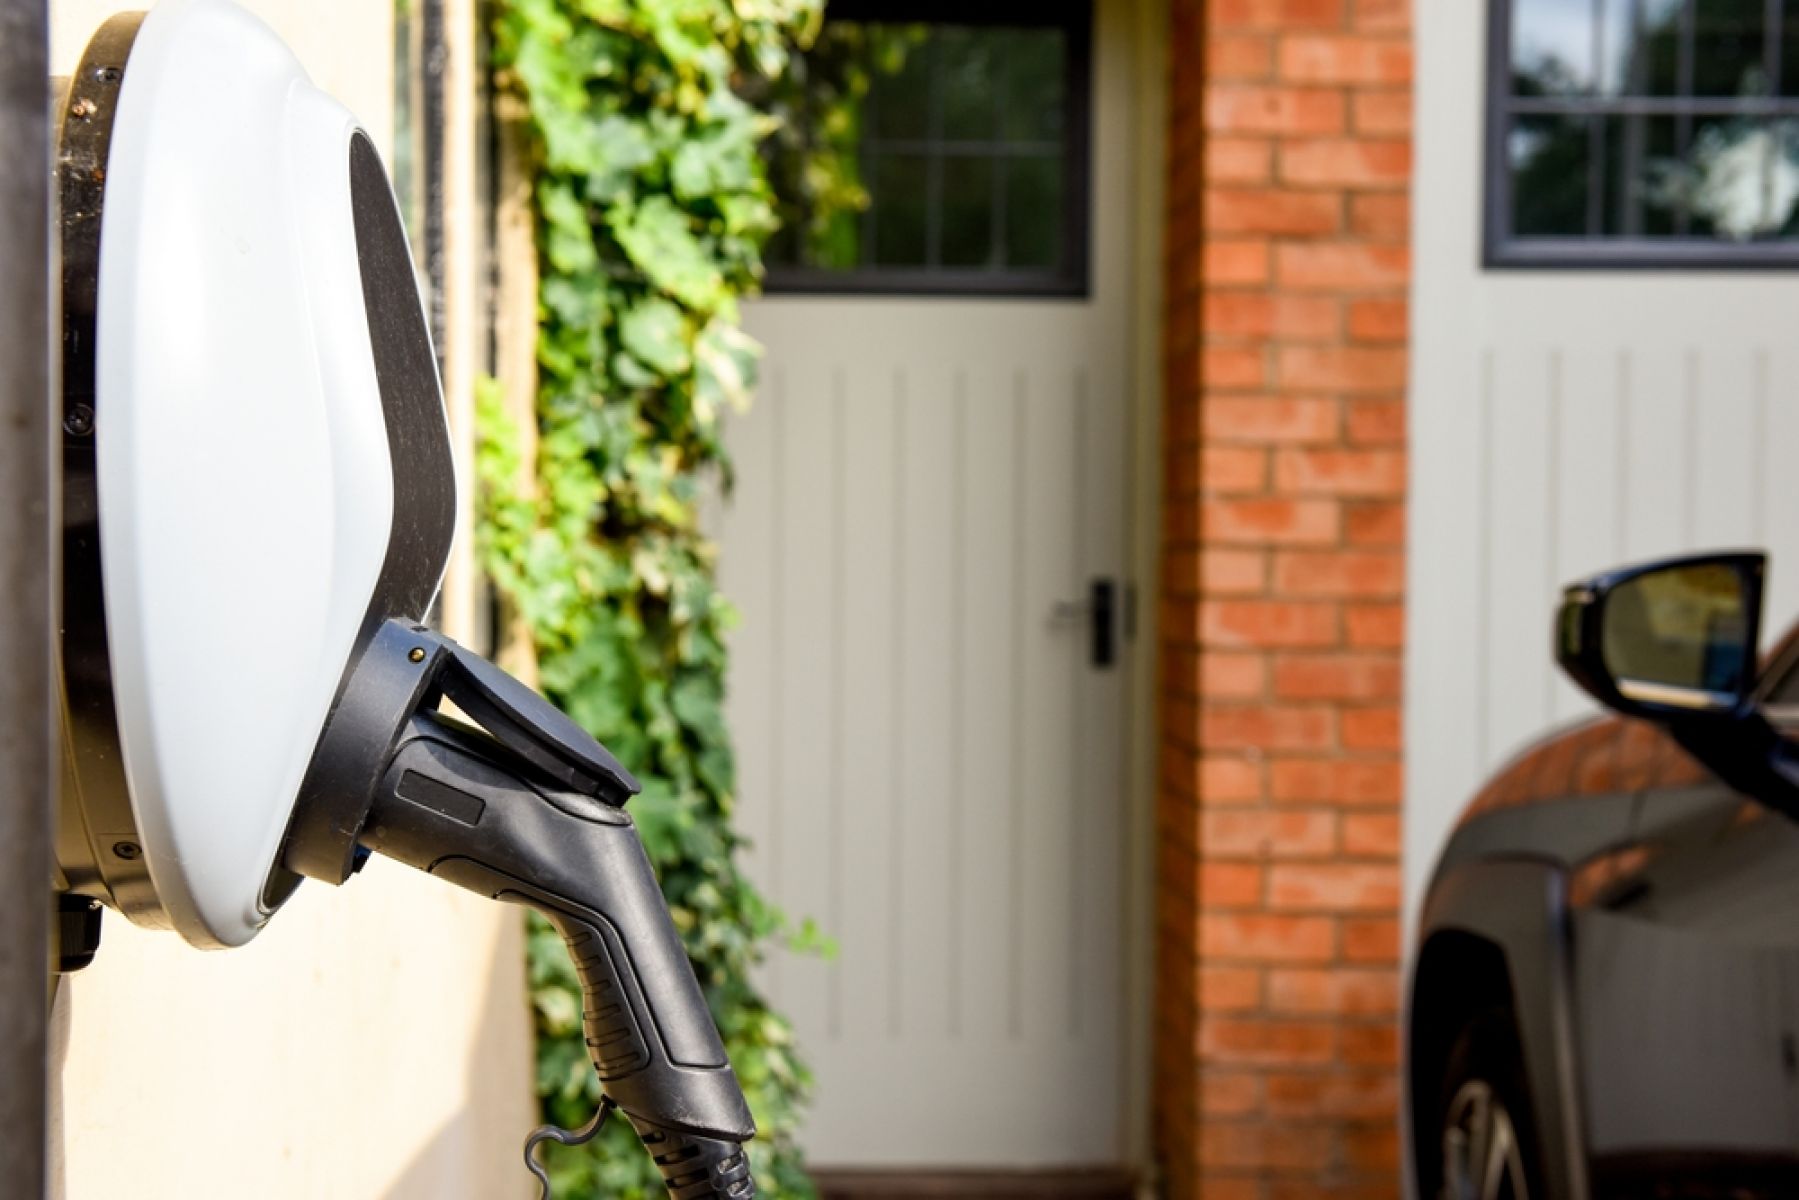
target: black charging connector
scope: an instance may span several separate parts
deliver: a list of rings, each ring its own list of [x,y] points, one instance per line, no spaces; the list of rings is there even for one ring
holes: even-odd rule
[[[639,785],[608,751],[542,698],[490,663],[428,629],[392,620],[379,628],[347,678],[320,740],[283,856],[289,869],[337,883],[352,873],[359,850],[382,854],[489,898],[524,905],[544,915],[562,933],[583,984],[586,1041],[607,1097],[630,1120],[678,1200],[722,1195],[745,1200],[756,1193],[742,1144],[755,1135],[754,1123],[637,831],[623,806]],[[477,724],[468,724],[435,711],[446,698]]]

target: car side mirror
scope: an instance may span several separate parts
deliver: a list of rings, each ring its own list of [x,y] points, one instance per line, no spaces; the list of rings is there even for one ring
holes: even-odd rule
[[[1619,569],[1566,587],[1556,623],[1556,653],[1559,664],[1575,682],[1613,711],[1661,725],[1676,742],[1729,786],[1799,821],[1799,759],[1794,746],[1768,721],[1756,698],[1765,554],[1738,552],[1668,560]]]
[[[1749,709],[1756,681],[1765,560],[1761,553],[1725,553],[1663,561],[1616,570],[1566,587],[1556,625],[1557,660],[1572,679],[1606,706],[1627,715],[1672,722],[1706,716],[1737,716]]]

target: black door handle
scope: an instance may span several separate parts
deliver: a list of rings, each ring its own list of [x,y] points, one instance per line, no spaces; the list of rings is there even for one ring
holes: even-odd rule
[[[1089,609],[1090,621],[1090,662],[1095,668],[1108,669],[1115,665],[1117,654],[1117,584],[1112,578],[1101,577],[1093,580],[1090,585]]]

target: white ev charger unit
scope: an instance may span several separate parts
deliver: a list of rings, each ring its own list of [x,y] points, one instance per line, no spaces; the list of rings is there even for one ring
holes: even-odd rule
[[[747,1107],[625,805],[638,785],[604,748],[520,682],[421,624],[440,583],[456,521],[453,462],[434,355],[399,212],[378,154],[351,114],[314,86],[274,32],[226,0],[165,0],[149,13],[116,16],[95,35],[65,93],[57,169],[63,240],[63,674],[66,754],[56,853],[66,967],[84,964],[98,942],[98,902],[206,948],[243,945],[306,877],[341,885],[371,852],[386,854],[461,887],[541,911],[563,932],[585,987],[585,1030],[607,1101],[582,1135],[547,1129],[536,1135],[581,1141],[615,1104],[633,1123],[677,1197],[754,1195],[742,1144],[755,1133]],[[437,712],[447,697],[474,726]]]

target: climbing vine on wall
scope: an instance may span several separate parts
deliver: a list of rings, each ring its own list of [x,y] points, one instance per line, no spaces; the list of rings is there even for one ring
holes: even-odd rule
[[[758,349],[738,327],[738,298],[757,286],[762,246],[777,224],[760,148],[777,124],[768,105],[743,98],[768,94],[818,28],[822,0],[498,0],[494,48],[500,82],[524,101],[532,140],[540,279],[535,486],[519,487],[520,443],[490,382],[480,397],[481,552],[485,567],[532,633],[544,690],[637,774],[645,789],[631,807],[761,1130],[751,1149],[764,1195],[811,1196],[793,1138],[811,1082],[787,1025],[751,984],[751,969],[773,941],[817,942],[809,927],[793,931],[738,871],[732,821],[735,770],[721,706],[730,608],[715,586],[713,552],[698,528],[697,502],[713,477],[728,477],[720,417],[750,400]],[[530,981],[539,1038],[537,1086],[546,1119],[570,1128],[584,1123],[599,1095],[582,1038],[580,990],[559,937],[541,922],[530,932]],[[653,1197],[662,1186],[622,1120],[588,1149],[551,1148],[551,1172],[559,1197]]]

